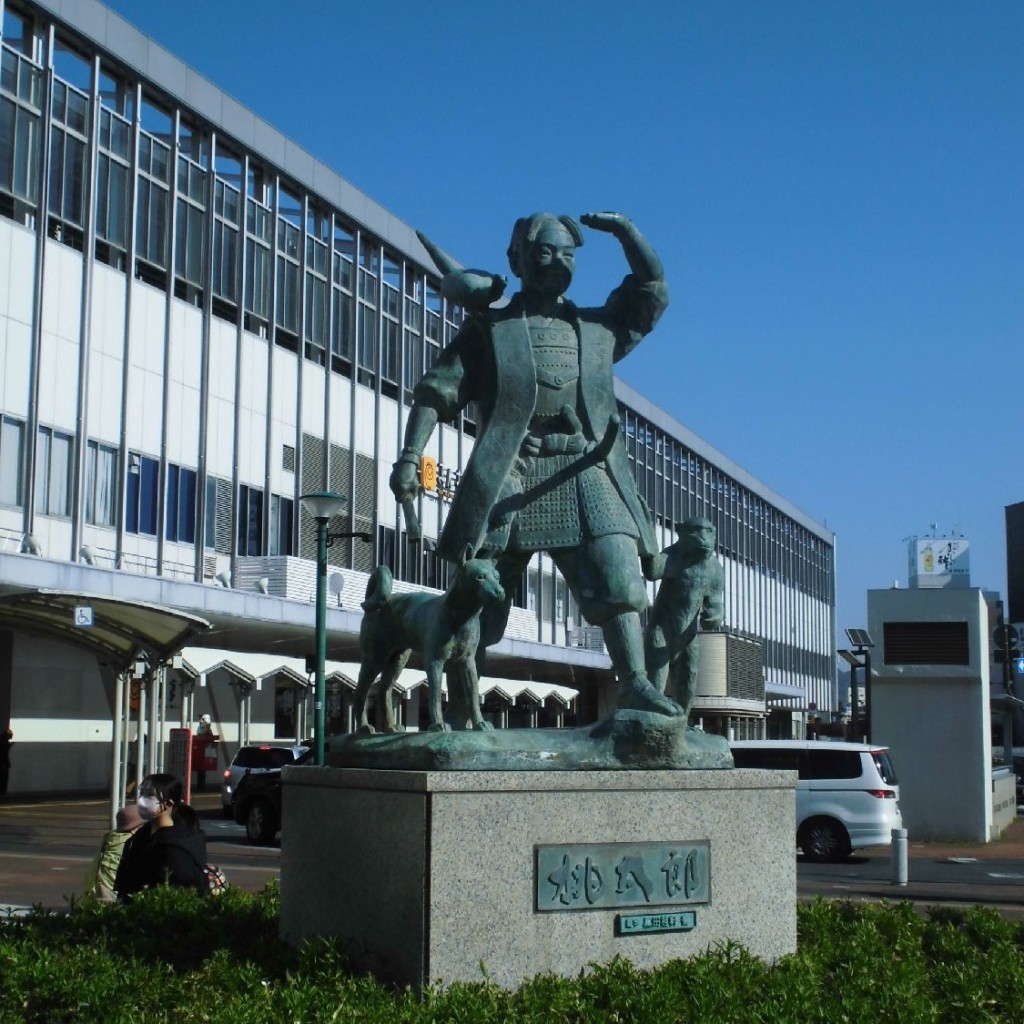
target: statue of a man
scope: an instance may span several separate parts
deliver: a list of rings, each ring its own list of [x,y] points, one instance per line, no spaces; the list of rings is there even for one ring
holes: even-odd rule
[[[569,217],[538,213],[515,222],[507,258],[522,287],[503,309],[486,308],[469,318],[416,387],[401,454],[389,481],[398,501],[407,502],[418,494],[417,470],[421,455],[438,421],[452,421],[470,402],[476,402],[480,429],[439,540],[438,554],[452,562],[465,547],[495,560],[508,599],[484,612],[481,647],[497,642],[504,633],[513,594],[534,551],[547,551],[560,571],[587,621],[601,627],[618,681],[617,706],[676,716],[683,709],[652,686],[646,675],[640,614],[648,603],[639,561],[659,555],[650,512],[637,490],[620,431],[613,384],[613,364],[628,354],[655,324],[669,301],[660,259],[630,220],[617,213],[585,213],[582,224],[618,238],[631,271],[600,307],[580,309],[564,296],[573,276],[576,249],[584,243],[579,224]]]
[[[681,706],[686,714],[691,710],[696,691],[699,662],[698,627],[706,630],[717,629],[722,623],[724,611],[723,595],[724,589],[722,568],[715,554],[716,532],[714,525],[704,517],[693,517],[675,525],[680,538],[646,566],[648,577],[661,580],[651,614],[646,641],[646,665],[651,682],[660,691],[669,693]]]

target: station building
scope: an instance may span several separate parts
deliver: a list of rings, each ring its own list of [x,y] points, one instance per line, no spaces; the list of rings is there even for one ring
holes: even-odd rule
[[[439,465],[438,481],[418,499],[423,542],[411,544],[386,481],[400,446],[413,386],[460,327],[465,311],[441,297],[439,273],[411,227],[96,0],[3,0],[0,69],[0,725],[14,732],[10,791],[97,788],[110,779],[111,747],[143,734],[211,712],[227,758],[239,742],[304,736],[310,689],[304,658],[312,654],[316,527],[298,497],[329,489],[350,499],[330,529],[348,534],[330,546],[329,711],[334,729],[350,727],[348,664],[358,658],[359,605],[371,567],[387,563],[400,587],[444,588],[448,572],[434,546],[477,430],[474,409],[436,431],[428,453]],[[725,627],[703,639],[704,667],[695,716],[703,727],[740,736],[792,733],[809,709],[825,714],[835,705],[834,536],[643,396],[616,381],[622,427],[640,488],[666,546],[675,539],[674,523],[701,514],[715,522],[726,583]],[[557,724],[595,719],[614,685],[598,631],[585,623],[549,558],[538,554],[523,577],[505,638],[489,655],[485,710],[498,725]],[[404,689],[402,719],[414,727],[422,713],[415,679]]]

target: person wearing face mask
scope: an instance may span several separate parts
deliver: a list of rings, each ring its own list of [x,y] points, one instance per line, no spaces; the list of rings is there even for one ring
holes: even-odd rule
[[[183,800],[182,784],[171,774],[155,774],[146,777],[140,786],[136,809],[144,823],[126,843],[114,884],[119,899],[123,902],[142,890],[164,884],[185,888],[194,888],[203,896],[209,895],[206,873],[206,837],[200,828],[196,814]]]

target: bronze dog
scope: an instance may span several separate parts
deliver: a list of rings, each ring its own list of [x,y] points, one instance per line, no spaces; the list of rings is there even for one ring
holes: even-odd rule
[[[446,731],[447,727],[442,714],[442,672],[447,670],[452,709],[464,710],[471,728],[481,730],[493,728],[481,717],[476,653],[480,638],[480,612],[487,601],[504,601],[505,594],[492,561],[472,558],[472,550],[467,547],[455,568],[454,578],[444,595],[416,592],[392,594],[393,577],[387,566],[378,566],[368,582],[360,635],[361,663],[354,703],[360,731],[375,732],[367,717],[367,696],[378,675],[388,733],[397,731],[389,694],[398,676],[415,650],[421,656],[427,676],[429,731]],[[466,727],[459,720],[454,727]]]

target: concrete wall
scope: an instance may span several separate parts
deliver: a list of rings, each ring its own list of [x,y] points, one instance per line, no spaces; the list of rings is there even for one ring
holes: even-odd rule
[[[14,733],[8,793],[101,789],[109,784],[113,712],[113,685],[105,682],[95,656],[71,645],[29,637],[23,634],[6,634],[10,639],[10,660],[4,665],[0,686],[9,702],[9,726]]]
[[[992,837],[991,726],[989,703],[988,610],[982,592],[976,588],[949,590],[900,589],[868,591],[868,630],[877,645],[872,653],[871,740],[891,748],[900,787],[900,805],[910,840],[949,839],[986,842]],[[887,663],[884,639],[886,622],[942,622],[947,620],[968,623],[969,659],[966,665],[896,665]]]

